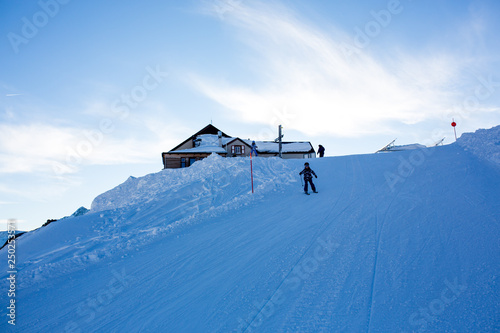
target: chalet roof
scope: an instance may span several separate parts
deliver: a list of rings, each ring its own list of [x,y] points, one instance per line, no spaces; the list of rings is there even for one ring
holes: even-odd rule
[[[252,140],[244,140],[240,138],[236,137],[232,137],[234,138],[230,138],[230,140],[226,143],[223,144],[227,145],[225,144],[230,144],[237,140],[241,141],[243,143],[249,147],[250,149],[251,147]]]
[[[199,146],[191,148],[179,150],[171,151],[169,152],[182,154],[185,153],[228,153],[225,149],[219,146],[219,140],[218,135],[210,134],[201,134],[195,137],[198,142]],[[230,137],[222,137],[222,144],[225,145],[229,142],[234,140]]]
[[[172,152],[191,140],[195,139],[197,136],[207,134],[218,135],[219,130],[220,131],[223,137],[229,138],[230,136],[221,131],[217,128],[211,124],[209,124],[199,131],[188,138],[178,145],[169,151]]]
[[[219,146],[218,132],[221,130],[210,124],[187,139],[168,152],[181,154],[196,153],[227,153],[227,150]],[[310,142],[282,142],[282,153],[301,153],[305,154],[310,153],[314,153],[315,151]],[[258,153],[262,153],[279,154],[279,143],[272,141],[255,141],[256,143]],[[222,145],[225,146],[238,140],[249,147],[251,147],[253,140],[247,139],[243,139],[236,137],[232,137],[222,132]],[[191,140],[197,140],[197,146],[192,148],[176,150]]]

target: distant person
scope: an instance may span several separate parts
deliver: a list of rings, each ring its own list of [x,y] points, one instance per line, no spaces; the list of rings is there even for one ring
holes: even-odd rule
[[[256,149],[259,148],[256,145],[255,141],[252,141],[251,150],[251,155],[254,156],[258,156],[258,154]]]
[[[324,156],[325,150],[325,148],[321,145],[319,145],[318,151],[317,155],[318,153],[320,158]]]
[[[309,195],[308,190],[308,184],[309,182],[314,193],[318,193],[316,190],[314,183],[312,182],[312,178],[313,174],[317,179],[317,176],[313,170],[309,167],[309,163],[307,161],[304,165],[304,169],[298,174],[300,175],[304,174],[304,193],[308,195]]]

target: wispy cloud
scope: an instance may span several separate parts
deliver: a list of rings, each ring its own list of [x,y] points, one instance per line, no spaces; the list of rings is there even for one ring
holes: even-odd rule
[[[106,165],[130,163],[142,163],[158,156],[158,145],[164,143],[164,137],[157,142],[157,136],[153,132],[151,137],[143,140],[131,137],[123,138],[99,132],[99,128],[80,128],[56,126],[44,123],[36,123],[25,125],[0,124],[0,173],[31,173],[31,172],[52,174],[57,173],[75,173],[85,165]]]
[[[0,205],[10,205],[17,204],[17,202],[7,201],[0,201]]]
[[[49,167],[54,159],[63,159],[65,146],[68,142],[72,142],[74,135],[70,129],[62,129],[46,124],[18,125],[14,125],[0,124],[0,172],[4,173],[17,172],[31,172]]]
[[[267,122],[272,110],[286,108],[288,113],[293,115],[285,126],[311,135],[324,134],[349,136],[392,131],[391,126],[400,123],[410,124],[441,117],[446,113],[456,97],[451,88],[461,69],[461,62],[455,57],[438,51],[428,56],[408,55],[401,51],[389,53],[378,57],[363,49],[353,55],[348,56],[342,47],[350,37],[344,32],[335,28],[324,31],[305,21],[296,14],[281,5],[239,1],[226,10],[221,21],[236,28],[237,35],[256,52],[259,59],[255,61],[253,70],[262,77],[258,85],[247,86],[234,82],[225,82],[192,74],[192,83],[202,92],[231,111],[237,118],[247,122]],[[211,13],[220,19],[220,6],[214,5]]]

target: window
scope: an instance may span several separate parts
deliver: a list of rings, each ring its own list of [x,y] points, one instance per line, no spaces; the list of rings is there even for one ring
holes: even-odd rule
[[[190,167],[192,165],[196,162],[196,158],[191,158],[190,157],[189,162]]]
[[[231,153],[235,155],[240,155],[245,154],[245,146],[243,145],[235,145],[231,146]]]
[[[185,158],[181,158],[181,168],[185,168],[186,166],[186,159]]]

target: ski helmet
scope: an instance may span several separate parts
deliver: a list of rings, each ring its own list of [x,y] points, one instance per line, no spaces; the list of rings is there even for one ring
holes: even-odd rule
[[[305,161],[304,166],[309,166],[309,164],[310,163],[306,162]]]

